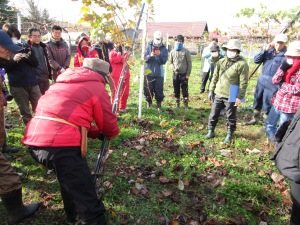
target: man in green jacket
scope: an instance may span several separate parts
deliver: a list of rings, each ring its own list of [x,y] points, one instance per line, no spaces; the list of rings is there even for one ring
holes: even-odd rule
[[[228,131],[224,143],[230,143],[232,140],[234,132],[236,128],[236,111],[241,101],[245,96],[245,94],[248,83],[249,66],[245,60],[240,54],[241,50],[241,42],[237,39],[230,39],[227,44],[223,47],[226,51],[226,57],[218,61],[215,67],[213,76],[212,81],[209,87],[209,99],[213,102],[213,106],[209,118],[208,127],[209,133],[204,137],[208,139],[215,137],[214,131],[217,124],[218,120],[221,110],[225,108],[226,112],[227,121],[227,125]],[[232,87],[239,87],[234,92]]]
[[[184,40],[184,36],[178,34],[175,40],[175,46],[173,50],[171,51],[170,56],[170,65],[172,66],[173,74],[173,81],[174,93],[176,100],[176,104],[178,108],[180,105],[180,87],[182,91],[182,95],[184,102],[184,109],[188,111],[188,95],[189,97],[188,88],[188,80],[191,73],[192,65],[192,63],[190,51],[183,46]]]

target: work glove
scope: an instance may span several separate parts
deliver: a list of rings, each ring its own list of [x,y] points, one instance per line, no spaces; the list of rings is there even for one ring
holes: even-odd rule
[[[60,71],[60,73],[62,73],[66,71],[63,67],[62,67]]]
[[[100,131],[97,126],[92,125],[88,131],[87,134],[88,137],[94,139],[99,138],[100,134],[101,134]]]
[[[291,67],[293,64],[293,60],[290,58],[286,59],[282,62],[282,63],[280,67],[281,70],[285,72],[290,68],[291,68]]]
[[[215,97],[215,93],[212,91],[210,91],[208,97],[209,100],[213,102]]]

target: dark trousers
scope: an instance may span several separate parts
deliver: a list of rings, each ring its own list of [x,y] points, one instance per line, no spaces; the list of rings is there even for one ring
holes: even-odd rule
[[[291,188],[290,192],[291,194],[291,198],[293,203],[291,217],[290,221],[290,225],[299,225],[300,223],[300,184],[293,181],[290,182]]]
[[[208,127],[209,129],[213,129],[216,127],[220,113],[224,108],[226,109],[227,129],[231,131],[235,131],[236,129],[236,111],[237,107],[236,107],[234,102],[228,102],[228,98],[220,98],[219,96],[215,96],[212,109],[209,118]]]
[[[200,92],[204,92],[205,90],[206,85],[209,77],[210,71],[206,72],[203,72],[202,77],[201,85],[200,90]]]
[[[50,84],[49,80],[38,80],[40,90],[42,95],[44,95],[47,90],[49,89],[50,85]]]
[[[41,94],[40,89],[38,85],[30,87],[10,87],[10,91],[14,98],[16,103],[17,103],[23,121],[25,125],[29,122],[32,117],[32,112],[34,112],[37,106],[38,101],[41,96]],[[31,110],[30,107],[29,102],[31,105]]]
[[[21,181],[19,176],[13,169],[13,168],[10,163],[4,156],[0,151],[0,196],[2,195],[6,195],[12,192],[21,188],[22,186]]]
[[[30,153],[35,160],[44,165],[49,169],[54,170],[57,176],[61,189],[62,196],[66,213],[68,217],[74,214],[78,214],[81,220],[85,224],[89,224],[98,219],[105,211],[102,201],[98,199],[86,159],[81,157],[81,152],[80,147],[59,147],[45,148],[39,147],[41,148],[29,148]]]
[[[272,106],[272,104],[271,100],[273,96],[277,91],[278,90],[278,86],[273,84],[272,81],[272,77],[267,75],[261,75],[258,79],[255,91],[254,96],[253,108],[257,110],[262,110],[263,112],[264,113],[268,115],[270,110]]]
[[[180,99],[180,87],[181,89],[183,98],[188,98],[189,94],[188,93],[188,79],[186,79],[186,74],[173,74],[173,80],[174,94],[175,98]]]
[[[163,89],[164,81],[164,77],[154,77],[147,75],[149,76],[145,76],[144,85],[144,93],[146,101],[151,102],[154,96],[157,102],[162,102],[164,98]]]

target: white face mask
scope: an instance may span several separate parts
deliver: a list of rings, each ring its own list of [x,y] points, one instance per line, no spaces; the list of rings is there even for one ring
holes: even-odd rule
[[[18,39],[16,37],[12,37],[14,38],[11,38],[13,43],[16,44],[18,44]]]
[[[161,43],[161,39],[154,39],[153,44],[155,45],[159,45]]]
[[[237,52],[229,51],[228,50],[226,54],[228,58],[232,59],[236,57],[237,56]]]
[[[212,52],[211,55],[214,59],[215,58],[219,56],[219,53],[217,52]]]

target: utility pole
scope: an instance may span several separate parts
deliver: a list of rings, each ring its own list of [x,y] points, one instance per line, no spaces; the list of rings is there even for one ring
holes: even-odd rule
[[[148,5],[146,5],[147,9],[146,8],[146,12],[144,16],[146,17],[144,21],[143,35],[142,40],[142,51],[141,56],[142,62],[140,74],[140,81],[139,96],[138,113],[138,118],[141,119],[142,117],[142,111],[143,93],[144,85],[145,67],[145,62],[144,58],[146,45],[147,29],[148,13]]]
[[[17,14],[17,26],[18,30],[22,33],[21,28],[21,14],[19,11]]]

